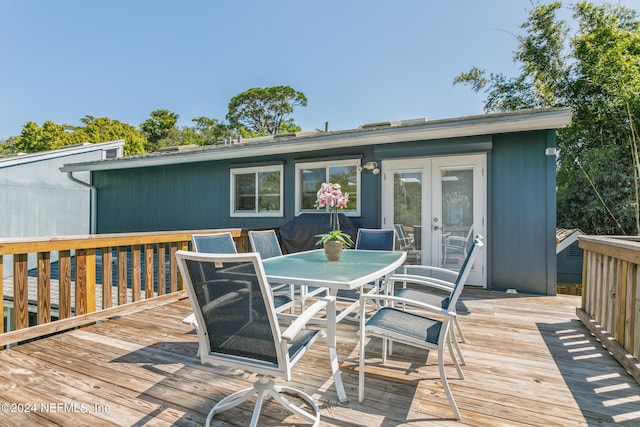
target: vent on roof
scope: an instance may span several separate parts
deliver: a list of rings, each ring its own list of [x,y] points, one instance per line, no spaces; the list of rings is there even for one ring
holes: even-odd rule
[[[168,147],[164,147],[159,150],[161,152],[176,152],[189,151],[199,146],[195,144],[187,144],[189,145],[172,146]]]
[[[274,135],[274,138],[298,137],[300,137],[314,135],[320,132],[314,130],[310,130],[312,131],[302,131],[294,132],[282,133]]]
[[[427,121],[426,117],[422,117],[424,118],[419,118],[395,121],[377,122],[365,124],[360,126],[361,129],[366,129],[386,127],[407,126],[418,125],[425,124]]]

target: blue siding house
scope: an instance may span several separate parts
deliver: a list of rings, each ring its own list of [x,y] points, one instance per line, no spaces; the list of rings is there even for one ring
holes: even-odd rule
[[[280,227],[303,215],[317,214],[315,194],[321,182],[338,182],[350,195],[349,205],[342,211],[356,227],[395,228],[407,234],[405,249],[411,253],[411,262],[457,268],[464,257],[471,237],[477,233],[485,236],[486,245],[470,279],[471,284],[495,290],[515,289],[519,292],[552,295],[556,292],[555,206],[556,130],[570,124],[571,112],[565,109],[537,109],[431,121],[417,119],[367,124],[351,130],[302,132],[272,136],[207,147],[180,147],[173,151],[126,158],[66,164],[60,170],[71,175],[88,172],[97,203],[91,213],[98,233],[223,228],[253,228]]]

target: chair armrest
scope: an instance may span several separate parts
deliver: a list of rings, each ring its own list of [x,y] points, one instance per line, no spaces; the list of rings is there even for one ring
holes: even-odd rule
[[[433,266],[419,265],[406,265],[401,267],[403,274],[412,274],[406,271],[410,270],[424,271],[426,275],[430,272],[443,274],[441,275],[445,276],[450,276],[449,282],[454,282],[458,276],[458,272],[448,269],[440,267]],[[424,276],[427,277],[432,277],[430,276]]]
[[[462,243],[466,243],[468,239],[466,237],[451,235],[453,236],[448,236],[446,239],[447,242],[455,241],[456,242]]]
[[[411,299],[387,295],[365,295],[367,294],[361,296],[360,301],[361,305],[365,304],[365,300],[369,299],[382,301],[397,302],[406,305],[443,315],[450,317],[456,317],[456,313],[445,309],[428,304],[416,301]]]
[[[335,297],[331,296],[326,296],[316,302],[302,312],[282,333],[282,338],[289,341],[295,338],[295,337],[317,313],[325,308],[328,304],[335,304]]]
[[[387,279],[387,282],[399,282],[415,284],[430,287],[441,290],[450,292],[456,284],[449,282],[433,278],[413,275],[399,274],[394,274]]]

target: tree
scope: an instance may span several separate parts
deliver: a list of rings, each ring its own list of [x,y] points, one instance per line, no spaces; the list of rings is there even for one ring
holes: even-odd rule
[[[151,118],[140,124],[140,128],[147,141],[145,148],[147,152],[157,151],[161,147],[160,140],[172,137],[173,135],[172,141],[175,137],[176,125],[179,115],[171,112],[165,109],[161,109],[151,112]]]
[[[14,146],[17,151],[30,153],[51,150],[73,143],[70,133],[67,132],[73,128],[66,125],[60,125],[50,121],[46,121],[41,127],[33,121],[29,121],[23,127],[21,134],[15,142]]]
[[[191,120],[196,124],[192,127],[183,129],[184,136],[185,140],[190,140],[199,145],[213,145],[223,141],[229,138],[236,138],[235,132],[227,125],[221,123],[216,119],[201,116]]]
[[[295,106],[307,106],[307,99],[303,93],[296,91],[288,86],[275,86],[266,88],[251,88],[233,97],[229,102],[227,118],[232,126],[242,132],[246,132],[245,136],[275,135],[283,132],[297,131],[301,129],[289,117]]]
[[[125,139],[124,155],[132,155],[144,153],[145,138],[137,129],[132,126],[105,117],[97,118],[88,115],[79,120],[85,125],[78,127],[57,124],[47,120],[42,127],[31,121],[27,122],[23,127],[21,135],[10,139],[14,151],[33,152],[52,150],[68,145],[87,142],[96,143]]]
[[[98,118],[88,115],[79,120],[86,125],[76,129],[73,134],[72,138],[76,143],[85,142],[95,143],[112,141],[124,139],[125,143],[123,150],[125,156],[140,154],[144,153],[144,147],[146,140],[143,134],[134,127],[116,120],[112,120],[106,117]]]
[[[514,77],[507,77],[501,74],[489,74],[475,67],[457,77],[453,82],[468,84],[476,91],[486,91],[485,107],[486,111],[505,111],[524,108],[565,106],[571,108],[573,113],[572,123],[568,128],[559,130],[558,137],[557,209],[559,226],[570,228],[576,227],[593,234],[640,234],[639,208],[640,204],[639,190],[640,163],[638,153],[640,118],[640,25],[635,11],[610,5],[596,6],[584,1],[571,7],[578,27],[571,39],[569,25],[557,17],[562,3],[556,2],[547,5],[539,5],[531,9],[529,19],[521,26],[527,34],[518,37],[519,45],[513,60],[521,63],[521,75]]]

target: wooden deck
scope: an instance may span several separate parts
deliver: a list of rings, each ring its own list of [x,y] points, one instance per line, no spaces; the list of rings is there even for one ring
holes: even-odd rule
[[[640,425],[640,387],[599,344],[576,318],[575,310],[581,300],[576,296],[533,297],[467,289],[458,307],[467,342],[461,345],[467,361],[464,380],[457,380],[454,368],[449,364],[450,383],[463,418],[460,422],[454,421],[438,377],[435,357],[429,358],[411,348],[397,345],[387,368],[373,363],[367,366],[367,391],[364,403],[357,402],[357,324],[344,322],[339,325],[339,358],[349,402],[344,405],[338,403],[326,358],[326,346],[321,342],[296,366],[291,384],[312,394],[322,407],[322,426],[420,426],[435,425],[512,426],[571,426]],[[187,300],[93,325],[0,351],[0,426],[48,425],[181,426],[201,426],[209,408],[224,396],[246,386],[248,380],[216,368],[202,366],[196,358],[197,338],[192,329],[180,320],[191,311]],[[306,425],[268,401],[263,410],[261,426]],[[213,426],[241,426],[247,424],[253,400],[245,405],[216,416]],[[379,357],[379,341],[367,345],[369,361]]]

